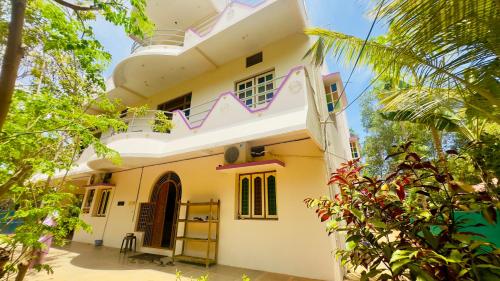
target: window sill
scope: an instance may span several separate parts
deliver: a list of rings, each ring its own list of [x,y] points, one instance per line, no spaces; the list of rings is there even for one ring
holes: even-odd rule
[[[280,219],[278,218],[236,218],[236,220],[245,221],[243,220],[247,220],[264,221],[277,221]]]

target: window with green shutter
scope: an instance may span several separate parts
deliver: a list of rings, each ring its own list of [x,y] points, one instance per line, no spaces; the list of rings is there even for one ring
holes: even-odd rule
[[[277,212],[276,185],[276,179],[275,177],[272,173],[271,175],[266,175],[267,197],[267,215],[270,216],[277,216]]]
[[[274,170],[269,172],[263,172],[239,175],[238,188],[238,218],[243,219],[249,218],[254,219],[277,219],[277,196],[276,173]]]
[[[240,215],[245,217],[250,215],[250,178],[248,177],[244,177],[240,179]]]

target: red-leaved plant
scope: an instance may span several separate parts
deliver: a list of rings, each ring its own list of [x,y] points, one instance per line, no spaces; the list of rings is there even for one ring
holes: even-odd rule
[[[375,278],[381,280],[500,280],[500,251],[496,245],[485,241],[485,237],[473,231],[484,224],[471,222],[468,215],[481,212],[487,223],[496,224],[498,201],[498,188],[494,186],[495,193],[475,192],[471,186],[454,180],[453,176],[446,172],[446,167],[439,167],[410,151],[411,142],[401,146],[396,155],[403,156],[403,160],[397,165],[396,170],[385,179],[371,178],[361,174],[363,168],[357,159],[344,164],[332,174],[329,184],[337,184],[339,191],[333,198],[305,199],[307,206],[314,209],[322,222],[327,221],[327,232],[345,232],[346,247],[335,252],[343,264],[351,266],[356,270],[361,267],[361,279]]]

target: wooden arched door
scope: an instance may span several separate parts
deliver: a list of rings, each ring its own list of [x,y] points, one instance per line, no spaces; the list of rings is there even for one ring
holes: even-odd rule
[[[170,172],[161,177],[155,185],[149,202],[153,205],[152,224],[150,230],[150,240],[147,246],[158,247],[172,249],[176,238],[176,230],[178,217],[180,206],[182,189],[180,179],[176,173]]]

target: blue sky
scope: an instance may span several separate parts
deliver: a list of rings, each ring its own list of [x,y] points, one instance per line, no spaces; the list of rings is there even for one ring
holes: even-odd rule
[[[369,30],[372,20],[366,15],[370,2],[369,0],[306,0],[307,8],[310,21],[312,26],[317,26],[334,30],[362,38],[365,38]],[[124,58],[130,54],[130,48],[132,41],[127,37],[122,28],[116,27],[108,23],[101,19],[97,19],[94,30],[97,38],[112,55],[112,62],[105,73],[106,77],[110,76],[115,65]],[[343,79],[346,89],[345,93],[349,101],[353,100],[368,84],[372,76],[371,72],[366,68],[358,66],[352,77],[350,82],[346,86],[347,79],[352,68],[352,65],[344,65],[329,57],[327,61],[328,67],[331,72],[339,71]],[[347,109],[348,120],[350,127],[356,131],[362,139],[365,135],[361,122],[359,100]],[[376,36],[382,34],[384,30],[380,25],[377,24],[371,36]]]

